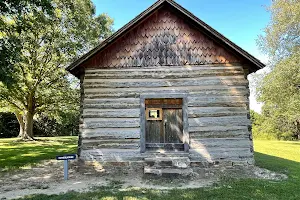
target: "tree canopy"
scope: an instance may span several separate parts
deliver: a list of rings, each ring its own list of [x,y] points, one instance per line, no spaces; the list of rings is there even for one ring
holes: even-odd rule
[[[292,54],[300,51],[300,2],[297,0],[274,0],[271,5],[268,9],[271,14],[271,20],[267,26],[264,30],[265,34],[260,36],[259,44],[264,53],[266,53],[270,58],[276,62],[288,57]]]
[[[14,65],[19,59],[19,57],[21,54],[21,48],[22,44],[20,38],[19,40],[18,34],[27,29],[30,23],[22,19],[30,10],[26,8],[30,5],[33,5],[49,15],[53,15],[53,6],[50,0],[13,0],[15,1],[8,0],[4,0],[0,2],[0,11],[1,15],[0,20],[0,73],[0,81],[1,81],[7,84],[11,84],[15,81],[14,78],[14,74],[16,69]]]
[[[22,17],[17,13],[5,12],[1,13],[1,27],[0,38],[8,52],[15,52],[16,57],[10,58],[9,62],[5,61],[0,63],[7,68],[11,64],[13,67],[12,76],[14,81],[1,80],[0,85],[0,104],[2,104],[2,109],[15,113],[20,124],[20,134],[25,138],[33,138],[33,117],[37,114],[43,113],[55,117],[60,112],[64,110],[73,110],[78,111],[79,94],[75,86],[70,83],[72,78],[68,76],[65,68],[68,63],[93,47],[106,37],[112,33],[112,25],[113,21],[106,13],[95,17],[95,8],[90,0],[51,0],[49,4],[36,4],[40,1],[24,1],[24,6],[22,9]],[[12,71],[6,70],[8,77]],[[41,3],[47,3],[47,0],[40,0]],[[12,4],[5,4],[9,8]],[[46,5],[47,9],[42,8]],[[16,41],[17,46],[13,45]]]
[[[265,123],[272,127],[272,131],[275,132],[280,133],[278,137],[289,138],[296,136],[300,139],[300,2],[293,0],[275,0],[269,9],[271,13],[271,21],[265,29],[265,35],[260,37],[260,44],[261,48],[270,58],[272,67],[272,71],[263,78],[258,89],[258,100],[264,103],[262,109],[262,113],[265,119]]]

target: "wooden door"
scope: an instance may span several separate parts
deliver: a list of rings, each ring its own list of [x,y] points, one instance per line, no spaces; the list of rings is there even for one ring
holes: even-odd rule
[[[163,149],[164,150],[184,150],[183,139],[183,126],[182,103],[182,99],[172,99],[155,99],[153,100],[148,100],[146,104],[146,122],[145,131],[146,149],[151,150]],[[149,115],[154,112],[155,116],[160,118],[150,118]],[[156,109],[159,113],[155,113]],[[163,104],[159,104],[160,101]]]
[[[162,143],[164,142],[163,127],[163,123],[161,121],[149,120],[150,121],[146,121],[146,143]]]
[[[183,143],[183,132],[182,113],[182,109],[165,109],[164,108],[163,113],[164,133],[165,139],[164,143]]]

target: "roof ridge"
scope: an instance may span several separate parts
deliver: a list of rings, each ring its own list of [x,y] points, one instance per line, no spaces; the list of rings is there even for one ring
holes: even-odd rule
[[[173,0],[158,0],[153,4],[130,21],[109,37],[101,42],[101,43],[91,50],[85,54],[69,65],[66,69],[71,72],[76,68],[82,63],[97,53],[102,50],[109,44],[115,40],[131,28],[136,26],[139,22],[161,6],[165,2],[167,3],[192,20],[202,28],[203,28],[212,35],[231,48],[243,57],[244,57],[252,63],[259,69],[263,68],[265,66],[262,62],[240,47],[210,26],[189,11],[184,8]]]

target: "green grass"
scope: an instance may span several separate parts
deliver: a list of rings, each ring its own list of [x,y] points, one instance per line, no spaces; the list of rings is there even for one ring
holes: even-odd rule
[[[42,137],[37,139],[36,137],[37,141],[26,141],[26,142],[15,139],[17,138],[4,139],[0,139],[0,170],[20,169],[21,167],[33,165],[43,160],[51,159],[55,159],[56,155],[67,153],[76,153],[76,147],[77,137]]]
[[[112,200],[118,199],[127,200],[148,200],[152,199],[159,200],[165,200],[186,199],[190,200],[195,199],[254,199],[279,200],[300,199],[300,142],[272,141],[262,141],[258,140],[254,141],[255,149],[255,159],[257,165],[277,172],[284,172],[289,176],[288,180],[280,181],[273,181],[253,179],[227,179],[211,187],[196,189],[187,189],[183,190],[175,189],[170,191],[137,189],[129,191],[122,191],[115,187],[107,187],[97,188],[90,192],[81,193],[75,192],[69,192],[65,194],[53,195],[34,195],[23,198],[25,200],[46,200],[50,199],[57,200],[63,199],[82,200],[89,199]],[[14,145],[13,140],[7,140],[3,144],[8,144],[6,148],[12,150],[4,152],[12,156],[5,157],[1,149],[0,157],[1,161],[1,165],[3,165],[2,160],[5,163],[12,161],[16,166],[20,166],[18,162],[23,162],[23,164],[29,164],[32,159],[24,159],[20,152],[25,153],[33,153],[36,157],[36,161],[43,159],[53,158],[59,152],[74,152],[76,147],[75,142],[76,139],[70,138],[55,138],[53,144],[46,142],[42,145],[38,143],[37,147],[33,144],[20,144],[23,146]],[[23,148],[28,149],[23,152]],[[13,164],[3,164],[12,166]],[[8,161],[2,158],[10,159]],[[42,149],[45,148],[47,153]],[[1,148],[5,149],[1,144]]]

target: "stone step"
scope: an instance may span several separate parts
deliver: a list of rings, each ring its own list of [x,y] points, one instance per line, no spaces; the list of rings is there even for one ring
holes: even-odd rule
[[[153,167],[145,166],[144,169],[144,173],[147,174],[153,174],[158,175],[169,174],[182,175],[186,176],[191,174],[193,172],[191,168],[182,169],[174,168],[164,168],[158,169]]]
[[[158,168],[170,167],[177,168],[188,168],[190,165],[190,159],[187,157],[152,157],[148,158],[144,158],[145,163],[149,166],[152,166]]]
[[[146,158],[155,157],[188,157],[189,155],[189,153],[183,152],[163,152],[147,151],[146,153],[142,153],[142,156]]]
[[[191,160],[187,157],[146,157],[148,158],[144,158],[145,162],[157,162],[172,161],[185,161],[183,162],[188,161],[189,161]]]

